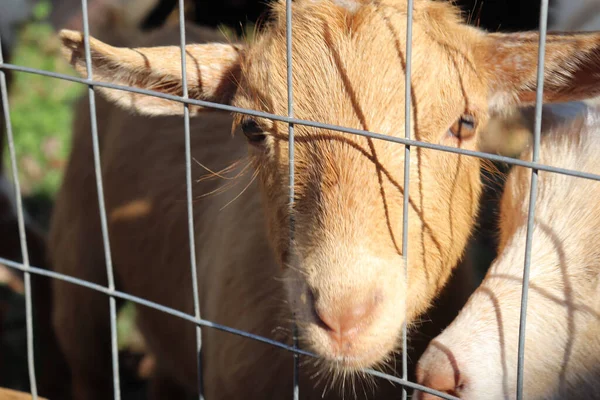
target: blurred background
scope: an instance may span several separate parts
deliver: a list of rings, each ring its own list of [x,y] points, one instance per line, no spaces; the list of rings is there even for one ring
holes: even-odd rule
[[[75,101],[86,92],[84,85],[22,72],[5,71],[7,76],[11,120],[22,195],[26,211],[29,216],[27,227],[31,265],[45,268],[44,247],[44,234],[47,228],[52,205],[70,149],[71,126]],[[59,57],[59,43],[56,33],[61,28],[82,29],[81,0],[0,0],[0,35],[4,62],[21,66],[74,75],[69,65]],[[119,35],[135,34],[142,35],[164,25],[178,23],[178,0],[88,0],[90,30],[93,36],[118,46]],[[26,356],[26,345],[23,285],[20,275],[0,265],[0,387],[29,391]],[[270,0],[185,0],[185,15],[188,22],[216,27],[232,35],[240,35],[252,29],[263,16]],[[539,14],[539,0],[458,0],[469,23],[493,31],[515,31],[537,29]],[[144,399],[144,380],[151,361],[143,358],[143,343],[134,326],[134,306],[127,304],[121,309],[118,326],[123,392],[125,399]],[[10,209],[11,195],[1,194],[0,203],[0,257],[21,261],[17,225],[13,214],[7,213],[1,207]],[[5,176],[12,174],[6,141],[4,118],[0,116],[0,168]],[[493,258],[494,240],[484,237],[470,249],[486,263]],[[495,190],[492,182],[483,203],[488,210],[483,215],[493,215]],[[48,290],[41,277],[34,281],[34,296]],[[489,218],[480,222],[480,231],[493,230],[493,222]],[[36,361],[45,348],[39,339],[36,343]],[[41,318],[46,310],[35,309]]]

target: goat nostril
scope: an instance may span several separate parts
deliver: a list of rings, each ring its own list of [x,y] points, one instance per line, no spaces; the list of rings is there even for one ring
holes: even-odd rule
[[[457,397],[464,388],[464,384],[456,380],[456,373],[449,371],[446,373],[436,373],[428,375],[421,384],[431,389]],[[422,400],[427,400],[431,398],[437,398],[439,397],[423,393]]]
[[[317,306],[317,297],[313,291],[309,290],[307,294],[307,300],[311,307],[311,310],[314,318],[321,327],[326,330],[335,331],[335,327],[330,326],[329,323],[333,323],[335,322],[330,320],[328,324],[327,318],[324,313],[320,312]]]
[[[339,303],[330,308],[323,307],[313,302],[315,316],[325,329],[339,335],[350,335],[364,325],[366,321],[372,313],[376,304],[373,302],[362,302],[358,303]]]
[[[340,329],[339,322],[335,317],[325,312],[321,311],[315,306],[315,313],[319,323],[321,324],[324,329],[337,333],[340,333]]]

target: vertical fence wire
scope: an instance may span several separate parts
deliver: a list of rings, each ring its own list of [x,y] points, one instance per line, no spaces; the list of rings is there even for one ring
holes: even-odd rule
[[[19,237],[24,270],[24,281],[26,324],[27,361],[30,386],[30,390],[33,400],[37,400],[37,383],[35,370],[34,353],[33,322],[31,276],[29,271],[30,265],[29,256],[26,237],[24,215],[18,172],[17,159],[10,115],[6,74],[4,70],[0,69],[0,85],[2,105],[4,114],[8,147],[9,148],[11,168],[17,212],[17,218]],[[4,62],[2,54],[2,48],[0,42],[0,65]]]
[[[94,164],[98,198],[100,218],[109,292],[110,322],[112,365],[113,381],[113,394],[114,400],[121,400],[120,384],[118,350],[117,335],[117,318],[116,299],[112,294],[115,290],[115,284],[108,230],[101,168],[97,124],[97,120],[95,100],[95,90],[93,84],[88,83],[88,93],[90,112],[91,131],[92,135]],[[87,80],[93,81],[92,66],[92,60],[89,39],[90,38],[88,17],[87,0],[82,0],[82,15],[84,34],[84,44],[86,64]]]
[[[411,75],[412,53],[412,34],[413,12],[413,0],[407,0],[407,12],[406,43],[405,58],[406,62],[405,69],[405,138],[410,140],[411,134]],[[405,276],[406,282],[405,286],[408,287],[408,224],[409,202],[410,160],[410,145],[405,145],[404,165],[403,202],[402,252],[404,260]],[[402,379],[407,380],[408,376],[407,353],[407,338],[406,309],[405,312],[405,321],[402,327]],[[407,400],[407,389],[403,385],[402,390],[402,400]]]
[[[191,146],[189,105],[183,102],[184,120],[185,150],[186,185],[186,197],[188,220],[188,233],[190,257],[194,310],[194,316],[199,319],[201,318],[197,272],[197,265],[195,243],[195,235],[193,205],[192,175],[191,170]],[[188,92],[186,56],[185,12],[184,5],[184,0],[179,0],[179,18],[180,40],[181,60],[182,82],[182,97],[188,100]],[[204,400],[202,361],[202,334],[200,325],[196,325],[196,349],[199,399]]]
[[[537,196],[538,174],[538,169],[533,168],[532,173],[529,204],[524,267],[523,275],[519,332],[517,376],[517,400],[522,400],[523,394],[524,357],[526,325],[526,319],[530,271],[532,242],[534,227],[534,221],[535,207]],[[534,140],[532,161],[537,163],[539,156],[539,151],[541,131],[544,78],[545,51],[547,32],[548,8],[548,0],[541,0],[540,21],[540,29],[537,78],[535,113]]]
[[[289,140],[289,150],[288,154],[289,158],[289,255],[294,251],[295,225],[294,202],[295,195],[294,190],[295,181],[294,170],[295,141],[294,140],[294,124],[289,122],[288,126]],[[288,117],[294,118],[293,106],[292,69],[292,0],[286,0],[286,43],[287,77]],[[299,354],[294,351],[293,358],[293,400],[299,400]],[[293,349],[298,349],[298,329],[295,320],[292,327],[293,343]]]

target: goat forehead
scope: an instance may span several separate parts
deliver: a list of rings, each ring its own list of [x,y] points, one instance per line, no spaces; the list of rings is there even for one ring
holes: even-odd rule
[[[352,14],[328,1],[326,5],[294,8],[292,25],[293,43],[293,84],[296,116],[356,128],[382,131],[389,134],[390,125],[398,126],[403,121],[404,109],[403,100],[405,72],[405,56],[406,14],[394,8],[369,4]],[[287,75],[285,23],[275,22],[253,46],[247,55],[243,66],[245,84],[241,93],[253,104],[244,104],[279,114],[287,113]],[[431,21],[422,15],[415,22],[413,38],[413,88],[417,97],[423,98],[431,91],[459,97],[464,93],[457,87],[457,74],[463,63],[455,61],[456,56],[432,37]],[[433,95],[426,103],[438,103],[444,99]]]
[[[364,143],[346,141],[336,142],[323,142],[315,146],[306,146],[301,142],[297,145],[295,174],[297,222],[298,232],[304,230],[314,232],[316,227],[324,230],[338,241],[343,240],[360,243],[367,245],[389,243],[390,228],[387,224],[400,226],[402,198],[402,147],[391,144],[384,154],[381,148],[368,145],[366,139],[362,138]],[[300,234],[297,238],[302,241],[307,239]],[[371,152],[374,148],[376,152],[375,157]]]
[[[330,135],[317,142],[313,142],[311,137],[300,137],[297,142],[295,162],[297,166],[298,184],[318,185],[320,192],[338,192],[350,190],[350,195],[358,196],[361,194],[351,191],[363,189],[363,192],[374,186],[381,187],[380,174],[385,176],[388,180],[398,176],[397,171],[402,171],[404,147],[385,141],[375,141],[360,137]]]

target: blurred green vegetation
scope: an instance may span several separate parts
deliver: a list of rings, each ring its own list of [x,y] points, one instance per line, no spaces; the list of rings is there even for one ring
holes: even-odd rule
[[[71,126],[73,118],[73,102],[84,92],[84,85],[29,73],[15,72],[9,94],[10,112],[22,192],[24,196],[41,194],[52,197],[58,188],[67,156],[69,152]],[[53,28],[47,20],[50,10],[49,0],[42,0],[34,7],[33,20],[20,29],[17,44],[9,61],[13,64],[71,75],[75,74],[69,65],[60,55],[60,42]],[[5,154],[5,163],[10,164],[9,154]]]
[[[140,335],[135,324],[135,317],[136,311],[135,304],[130,302],[126,302],[119,311],[117,322],[117,337],[119,350],[134,349],[134,350],[143,351],[143,349],[139,347],[142,340],[143,340]]]

